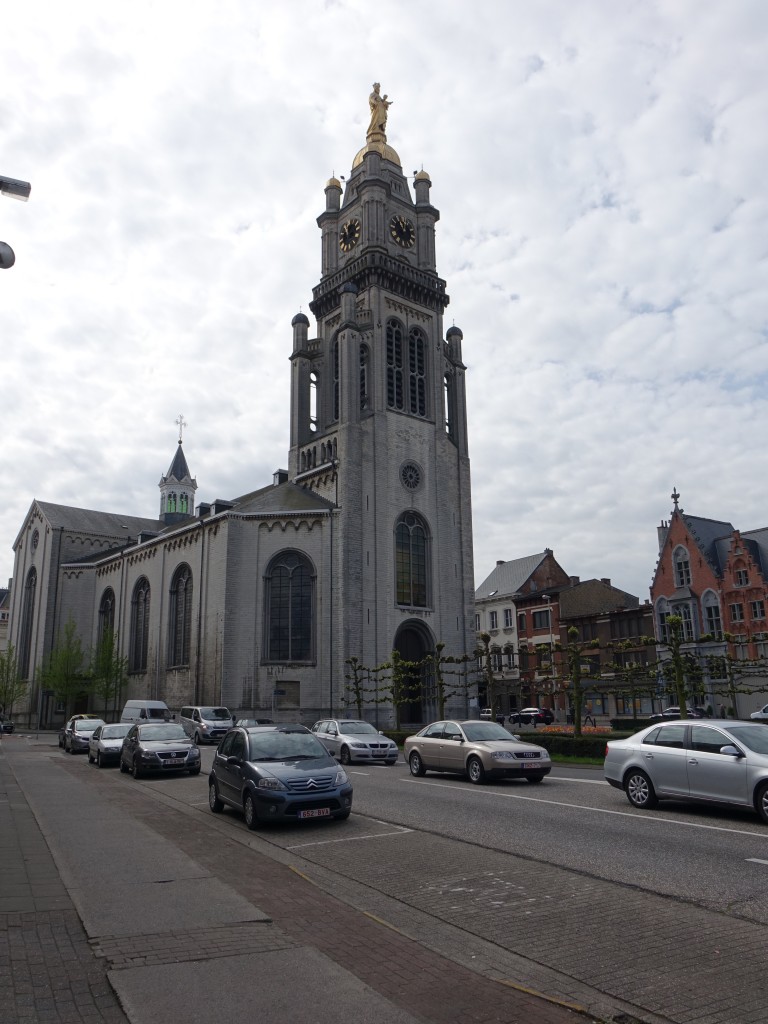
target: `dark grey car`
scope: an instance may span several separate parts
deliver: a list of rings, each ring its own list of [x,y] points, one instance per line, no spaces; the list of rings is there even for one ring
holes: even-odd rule
[[[209,777],[209,807],[217,814],[227,805],[243,812],[247,826],[253,830],[266,821],[297,821],[325,817],[346,820],[351,812],[353,789],[346,772],[335,761],[311,732],[301,725],[274,725],[231,729],[217,749]]]
[[[186,734],[181,724],[170,722],[155,722],[132,725],[122,744],[119,763],[120,771],[132,773],[135,779],[147,774],[164,774],[175,771],[179,772],[184,771],[192,775],[199,774],[201,766],[200,750]]]
[[[697,800],[753,808],[768,824],[768,728],[757,722],[735,722],[729,725],[700,720],[671,722],[655,724],[626,739],[608,741],[604,766],[605,779],[613,786],[624,790],[630,803],[641,809],[653,809],[661,799]]]

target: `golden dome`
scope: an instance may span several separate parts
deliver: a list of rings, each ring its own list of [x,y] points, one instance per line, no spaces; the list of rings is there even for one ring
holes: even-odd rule
[[[374,140],[369,140],[365,146],[357,153],[353,161],[352,170],[361,165],[366,155],[371,152],[376,152],[383,158],[395,164],[400,168],[401,164],[399,156],[393,148],[384,141]]]

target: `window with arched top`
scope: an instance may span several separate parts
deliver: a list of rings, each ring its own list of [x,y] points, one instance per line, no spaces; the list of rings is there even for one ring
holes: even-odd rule
[[[98,641],[100,645],[106,635],[114,633],[115,595],[113,589],[109,586],[103,593],[100,601],[98,615]]]
[[[444,376],[444,418],[445,430],[449,438],[454,441],[456,440],[457,429],[456,424],[456,385],[454,373],[446,373]]]
[[[413,415],[426,418],[427,412],[427,394],[426,361],[427,345],[425,336],[419,328],[411,328],[408,339],[408,358],[409,412]]]
[[[370,353],[367,345],[361,344],[359,348],[359,392],[360,410],[364,411],[370,408]]]
[[[129,670],[133,672],[146,672],[148,657],[149,621],[151,592],[149,583],[146,577],[141,577],[137,582],[133,590],[131,605],[131,618]]]
[[[21,679],[27,679],[30,671],[31,651],[35,605],[35,599],[37,583],[37,572],[34,567],[29,570],[24,587],[19,645],[18,662],[19,675]]]
[[[169,597],[168,667],[188,666],[190,659],[190,643],[192,615],[193,580],[190,568],[186,563],[177,568],[172,578]]]
[[[175,492],[170,492],[167,497],[167,501],[166,510],[169,513],[175,513],[177,510],[177,496]]]
[[[657,603],[656,608],[656,617],[657,635],[660,642],[667,643],[670,638],[667,620],[671,614],[669,602],[665,598],[661,598]]]
[[[712,590],[707,590],[702,597],[702,604],[704,620],[704,626],[705,632],[713,635],[715,639],[722,639],[722,620],[719,599],[716,593]]]
[[[419,514],[411,510],[402,515],[397,522],[395,532],[395,567],[396,603],[412,607],[426,607],[428,603],[429,555],[429,535],[425,522]]]
[[[686,587],[690,585],[691,581],[691,575],[689,554],[686,548],[681,545],[675,548],[673,555],[673,560],[675,583],[676,587]]]
[[[189,497],[187,493],[181,493],[179,501],[179,511],[184,514],[189,514]]]
[[[289,550],[276,555],[269,564],[265,578],[265,639],[266,660],[272,662],[307,662],[312,660],[314,655],[315,611],[315,572],[308,558],[300,552]]]

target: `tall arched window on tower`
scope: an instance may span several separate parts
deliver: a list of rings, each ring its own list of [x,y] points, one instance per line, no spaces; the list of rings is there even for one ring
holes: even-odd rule
[[[193,584],[191,571],[188,565],[182,564],[176,571],[172,579],[170,591],[168,651],[168,667],[189,666],[190,654],[190,642],[192,615]]]
[[[361,344],[359,350],[359,387],[360,411],[367,411],[370,407],[370,383],[369,379],[370,367],[370,353],[367,345]]]
[[[723,634],[719,600],[717,594],[713,590],[709,589],[703,594],[702,601],[702,605],[704,613],[704,627],[706,632],[713,635],[715,639],[722,639]]]
[[[179,511],[184,514],[188,514],[189,510],[189,498],[188,493],[182,492],[179,499]]]
[[[98,642],[101,644],[105,636],[114,632],[115,595],[112,588],[108,587],[104,592],[100,602],[98,616]]]
[[[456,404],[455,377],[451,372],[444,375],[444,406],[445,428],[447,434],[450,439],[456,441]]]
[[[402,327],[396,319],[389,319],[386,326],[387,368],[387,402],[389,408],[400,410],[404,409],[404,391],[403,378],[404,374],[403,361],[403,334]]]
[[[427,416],[426,340],[422,331],[418,328],[411,328],[408,340],[408,370],[409,392],[409,412],[413,415],[421,417]]]
[[[309,394],[310,404],[310,430],[314,433],[318,430],[318,376],[316,372],[312,371],[309,376],[310,388]]]
[[[413,607],[426,607],[428,603],[429,555],[429,534],[424,520],[415,512],[409,511],[400,516],[396,526],[395,537],[395,560],[396,600],[397,604]]]
[[[299,552],[289,550],[279,554],[270,562],[265,578],[265,612],[266,660],[277,662],[312,661],[314,652],[315,578],[314,570],[308,558]]]
[[[338,421],[340,416],[340,360],[339,345],[338,341],[334,341],[332,347],[332,363],[333,385],[333,417],[334,421]]]
[[[686,548],[682,546],[679,546],[675,549],[673,557],[675,584],[677,588],[689,586],[691,582],[691,576],[689,554]]]
[[[146,577],[141,577],[135,585],[132,596],[129,670],[133,672],[146,672],[148,656],[149,623],[150,603],[150,586]]]
[[[168,493],[166,511],[170,513],[175,513],[177,510],[177,496],[175,492]]]
[[[31,655],[31,650],[37,579],[37,570],[33,566],[26,577],[23,599],[18,661],[19,675],[21,679],[27,679],[29,675]]]

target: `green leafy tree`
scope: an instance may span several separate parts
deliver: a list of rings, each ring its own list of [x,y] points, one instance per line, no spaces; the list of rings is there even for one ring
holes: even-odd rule
[[[688,717],[687,712],[688,697],[694,693],[695,681],[692,677],[690,686],[687,681],[687,673],[693,673],[693,660],[682,650],[685,642],[683,631],[683,620],[681,616],[669,615],[666,620],[667,634],[667,639],[659,645],[665,647],[669,653],[669,658],[666,664],[662,663],[662,670],[675,697],[680,710],[680,717],[684,719]]]
[[[480,649],[476,652],[476,656],[482,660],[483,668],[482,676],[486,687],[486,693],[487,707],[491,708],[494,713],[498,710],[497,705],[496,682],[493,667],[492,655],[490,647],[491,637],[489,633],[484,631],[479,634],[481,645]]]
[[[347,684],[345,702],[346,706],[356,706],[358,718],[363,718],[363,704],[366,700],[367,694],[367,688],[365,684],[368,673],[357,657],[354,656],[346,660],[346,665],[349,666],[349,671],[346,675]]]
[[[77,697],[90,689],[87,671],[87,660],[80,638],[77,634],[74,621],[70,618],[64,627],[63,632],[40,671],[40,681],[43,687],[53,692],[57,700],[63,702],[68,716],[72,704]]]
[[[25,696],[28,688],[27,682],[20,677],[18,662],[13,644],[9,644],[8,649],[0,653],[0,709],[6,717],[10,715],[15,704]]]
[[[91,666],[91,691],[102,700],[104,711],[105,719],[110,701],[114,704],[126,681],[128,660],[120,654],[117,635],[111,630],[105,629],[94,651]]]

